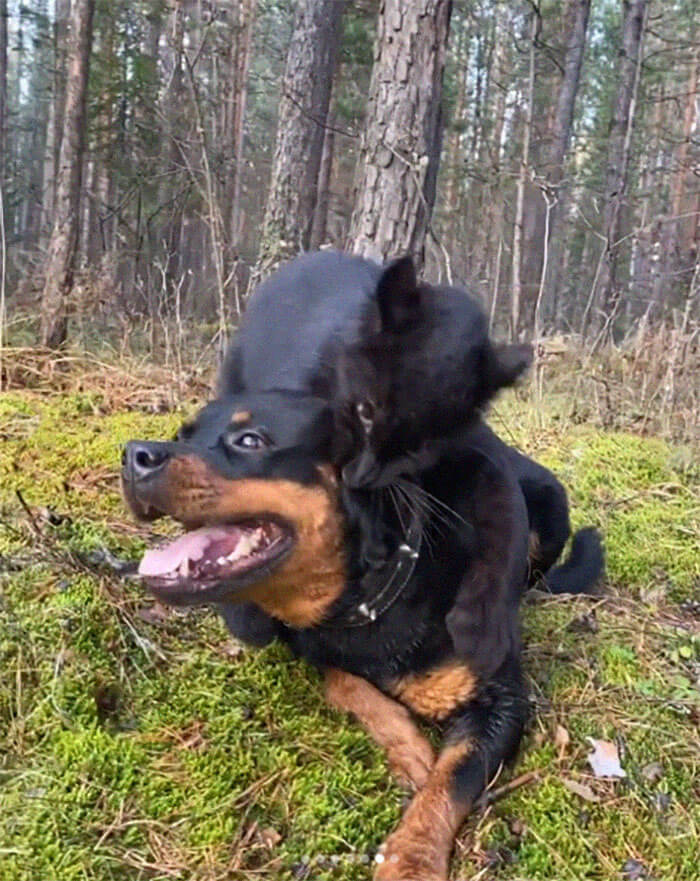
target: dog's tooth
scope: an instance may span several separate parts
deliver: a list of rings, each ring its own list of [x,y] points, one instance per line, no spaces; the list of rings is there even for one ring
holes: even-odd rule
[[[185,577],[189,576],[189,558],[185,557],[181,562],[178,571],[180,576]]]
[[[249,555],[255,546],[251,539],[251,535],[244,535],[240,540],[234,550],[234,560]]]
[[[216,562],[219,566],[223,565],[227,562],[227,558],[223,556],[221,556],[217,558]]]

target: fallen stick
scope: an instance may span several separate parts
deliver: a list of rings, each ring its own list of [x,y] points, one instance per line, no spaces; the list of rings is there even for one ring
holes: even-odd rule
[[[535,770],[523,774],[498,787],[485,791],[477,801],[475,807],[478,809],[483,809],[499,799],[504,797],[518,788],[540,780],[541,770]]]

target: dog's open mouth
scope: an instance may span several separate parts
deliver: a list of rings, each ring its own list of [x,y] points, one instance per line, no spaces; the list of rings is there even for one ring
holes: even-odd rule
[[[146,552],[137,570],[152,591],[167,601],[179,604],[199,603],[219,599],[265,576],[285,558],[293,545],[293,534],[290,528],[270,519],[256,518],[234,523],[203,527],[186,533],[174,541]]]

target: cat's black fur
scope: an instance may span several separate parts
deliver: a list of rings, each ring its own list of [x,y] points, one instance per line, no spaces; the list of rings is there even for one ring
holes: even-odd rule
[[[390,484],[397,474],[410,473],[425,466],[431,455],[430,440],[440,439],[479,421],[484,408],[500,389],[514,384],[533,359],[530,345],[495,345],[489,338],[486,319],[479,305],[461,288],[418,284],[411,258],[403,258],[389,265],[380,277],[376,289],[377,317],[356,344],[345,347],[339,354],[334,401],[336,409],[336,458],[342,465],[345,484],[355,488]]]
[[[457,652],[477,668],[488,672],[499,666],[517,629],[513,618],[518,606],[508,594],[513,584],[515,530],[508,516],[513,492],[523,493],[534,540],[530,556],[530,584],[544,576],[554,590],[559,589],[558,567],[551,570],[569,535],[568,505],[563,487],[549,471],[503,443],[482,420],[483,409],[500,389],[514,384],[532,360],[532,348],[527,345],[497,345],[490,341],[486,319],[478,304],[459,288],[418,284],[411,258],[403,258],[386,267],[376,287],[377,319],[360,340],[340,352],[334,396],[336,418],[335,459],[346,487],[353,491],[381,496],[400,493],[429,508],[433,502],[422,493],[421,475],[454,448],[472,450],[472,508],[470,519],[480,553],[461,588],[446,621]],[[362,551],[369,562],[386,557],[384,536],[372,531],[370,519],[359,529],[365,538]],[[588,529],[576,539],[602,568],[602,554],[596,532]],[[367,505],[358,506],[358,516],[367,516]],[[443,511],[443,523],[449,528],[450,513]]]

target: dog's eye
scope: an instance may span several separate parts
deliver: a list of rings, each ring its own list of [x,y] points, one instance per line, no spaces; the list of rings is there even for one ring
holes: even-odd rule
[[[356,411],[359,419],[364,429],[368,432],[371,428],[375,410],[374,411],[374,406],[371,401],[367,400],[356,403]]]
[[[236,440],[235,445],[240,448],[247,449],[259,449],[266,446],[266,442],[262,435],[252,431],[247,431],[239,436]]]
[[[246,430],[241,432],[228,432],[223,439],[225,446],[231,449],[250,451],[254,451],[270,446],[269,441],[264,435],[259,432],[250,430]]]

